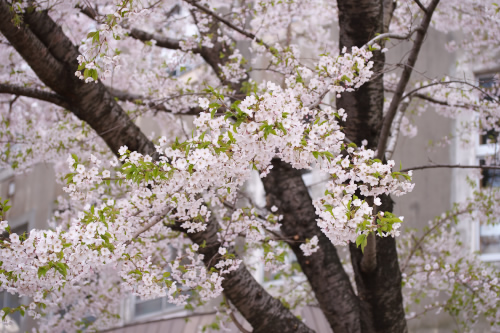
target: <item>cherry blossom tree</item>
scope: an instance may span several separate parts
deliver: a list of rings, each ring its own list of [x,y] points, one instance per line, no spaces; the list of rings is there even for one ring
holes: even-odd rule
[[[0,275],[1,289],[31,298],[30,305],[2,309],[4,317],[16,311],[39,320],[40,331],[73,331],[116,326],[121,301],[131,293],[144,298],[168,297],[169,302],[192,309],[220,296],[218,326],[236,320],[233,311],[239,312],[256,332],[313,332],[296,314],[304,305],[319,306],[334,332],[407,332],[407,320],[443,310],[453,316],[461,330],[473,330],[476,322],[488,322],[494,331],[500,331],[498,272],[460,244],[455,225],[462,220],[476,220],[486,224],[497,224],[499,192],[478,190],[468,201],[458,203],[423,229],[404,231],[403,217],[394,216],[392,198],[412,191],[412,170],[397,168],[391,159],[399,135],[417,135],[407,111],[413,107],[419,114],[431,108],[448,117],[473,114],[475,119],[462,127],[464,145],[470,133],[500,132],[498,97],[493,90],[482,88],[473,79],[410,79],[430,27],[445,32],[460,26],[461,36],[447,45],[451,52],[460,52],[461,69],[476,63],[491,65],[500,45],[498,8],[493,2],[425,0],[295,1],[43,0],[0,0],[1,164],[22,175],[38,162],[52,164],[67,195],[60,198],[49,230],[33,230],[21,236],[11,232],[7,221],[2,221]],[[301,175],[307,169],[326,176],[324,195],[312,199]],[[385,65],[385,54],[398,41],[407,41],[412,48],[397,67]],[[280,287],[261,286],[251,273],[259,265],[288,281]],[[246,192],[244,185],[259,174],[267,197],[263,208]],[[144,133],[139,125],[142,119],[153,119],[162,133]],[[493,155],[484,166],[436,165],[419,167],[499,168]],[[343,261],[337,249],[347,248],[349,261]],[[1,201],[1,214],[7,211],[9,202]],[[294,254],[297,265],[285,259]]]

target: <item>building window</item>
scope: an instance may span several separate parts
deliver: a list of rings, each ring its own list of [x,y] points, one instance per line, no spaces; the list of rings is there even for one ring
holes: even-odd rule
[[[139,319],[142,317],[166,312],[167,311],[173,311],[178,308],[175,304],[168,303],[168,297],[163,297],[154,299],[146,300],[142,300],[138,297],[134,295],[134,318]]]
[[[143,300],[139,297],[133,295],[133,299],[132,303],[133,305],[133,309],[132,315],[133,321],[139,321],[146,318],[151,319],[151,317],[158,317],[165,318],[171,316],[187,315],[192,312],[181,306],[176,305],[168,302],[168,297],[162,297],[153,299]],[[191,291],[187,289],[183,289],[180,294],[186,295],[190,295]]]
[[[479,225],[479,250],[481,254],[481,258],[486,261],[500,261],[500,223],[495,225]],[[481,183],[481,188],[500,188],[500,170],[494,169],[482,169],[482,175],[483,177]],[[480,160],[480,164],[485,164],[484,160]]]
[[[8,189],[8,197],[11,198],[14,196],[16,187],[14,181],[10,181],[12,182],[9,182]]]
[[[479,235],[478,249],[482,259],[486,261],[500,261],[500,224],[494,225],[479,225]],[[500,165],[500,161],[498,161],[500,145],[498,145],[499,133],[493,130],[481,134],[477,151],[477,157],[481,165],[485,165],[485,157],[493,157],[495,160],[494,164]],[[482,175],[481,186],[483,189],[488,188],[500,188],[500,170],[494,169],[482,169]],[[494,74],[486,74],[478,77],[478,84],[492,96],[500,96],[498,81]],[[489,96],[484,96],[483,100],[492,100]]]

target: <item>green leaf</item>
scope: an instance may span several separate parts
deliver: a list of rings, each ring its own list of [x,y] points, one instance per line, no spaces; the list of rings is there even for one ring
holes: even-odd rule
[[[233,135],[231,131],[227,131],[229,137],[231,142],[235,142],[234,136]]]
[[[67,264],[59,262],[57,263],[55,263],[54,266],[59,273],[65,277],[67,276],[67,268],[68,268]]]
[[[282,253],[277,256],[276,255],[276,260],[278,260],[280,262],[284,263],[285,261],[286,252],[282,252]]]
[[[4,313],[3,317],[2,315],[2,320],[5,320],[6,316],[12,312],[11,308],[7,307],[3,307],[5,308],[2,308],[2,310]]]
[[[206,133],[206,131],[205,131],[200,135],[200,139],[199,137],[200,141],[202,141],[204,140],[204,137]]]
[[[346,81],[351,82],[351,79],[345,75],[343,75],[341,79],[341,81]]]
[[[361,247],[362,252],[364,253],[364,248],[366,247],[367,243],[367,235],[365,234],[360,234],[356,239],[356,245],[357,247]]]
[[[45,266],[40,266],[42,267],[39,267],[37,274],[39,279],[41,276],[45,276],[48,270],[49,269]]]

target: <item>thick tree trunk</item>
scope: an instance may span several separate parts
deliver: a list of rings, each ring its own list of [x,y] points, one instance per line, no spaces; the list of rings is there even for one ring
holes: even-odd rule
[[[321,308],[334,332],[340,333],[368,332],[371,325],[364,320],[372,318],[360,308],[359,300],[355,294],[335,248],[317,225],[316,220],[317,216],[308,191],[302,179],[300,171],[278,159],[274,159],[272,172],[262,180],[266,191],[268,209],[275,204],[279,209],[278,213],[284,215],[281,230],[286,239],[293,240],[289,243],[297,258],[302,270],[307,277]],[[299,246],[304,241],[315,236],[319,238],[319,250],[311,256],[305,256]]]
[[[375,269],[367,273],[361,269],[362,251],[353,244],[350,245],[351,259],[355,274],[358,295],[363,307],[369,309],[374,332],[381,333],[394,333],[407,332],[407,328],[402,300],[401,279],[395,239],[390,237],[386,238],[381,238],[377,236],[374,248],[376,252],[376,264]],[[344,94],[337,102],[337,107],[345,109],[348,115],[346,126],[346,134],[350,139],[359,144],[364,139],[368,140],[369,148],[376,148],[383,119],[383,108],[384,90],[382,73],[385,59],[383,53],[374,51],[374,78],[355,92]],[[387,28],[395,6],[386,0],[364,0],[360,1],[338,0],[340,33],[340,47],[362,46],[379,33],[383,33]],[[379,208],[386,211],[392,211],[392,200],[387,196],[383,201],[383,206]]]
[[[379,133],[382,125],[384,93],[382,70],[383,71],[385,58],[383,53],[374,51],[372,60],[374,63],[373,70],[375,74],[370,81],[361,86],[358,90],[350,93],[343,93],[341,98],[337,99],[337,108],[342,108],[346,110],[348,117],[347,117],[345,133],[348,138],[359,145],[363,139],[368,141],[369,147],[376,147]],[[348,53],[353,46],[361,47],[383,30],[383,7],[382,0],[364,0],[358,1],[338,0],[339,18],[339,49],[346,47]]]
[[[363,254],[359,248],[354,244],[350,244],[351,261],[353,266],[359,299],[369,308],[372,319],[373,328],[373,332],[382,333],[398,333],[407,332],[407,328],[403,303],[401,279],[401,275],[396,248],[396,240],[392,237],[383,237],[376,236],[376,268],[368,273],[363,271],[360,266],[363,258]],[[383,205],[379,208],[384,211],[392,211],[393,207],[393,203],[390,197],[383,197]]]
[[[289,333],[312,333],[313,331],[284,307],[281,301],[271,296],[253,277],[243,263],[237,270],[225,275],[222,284],[224,290],[224,294],[253,327],[253,333]],[[205,247],[200,247],[199,252],[205,256],[204,261],[207,266],[213,266],[220,257],[217,250],[220,246],[217,235],[219,225],[216,220],[211,219],[205,231],[196,233],[189,233],[188,236],[194,243],[201,244],[205,242]]]

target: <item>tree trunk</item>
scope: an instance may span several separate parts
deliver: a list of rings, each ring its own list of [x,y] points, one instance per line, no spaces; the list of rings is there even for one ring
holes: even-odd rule
[[[284,214],[281,230],[286,239],[293,240],[289,243],[297,258],[302,270],[307,277],[322,310],[334,332],[340,333],[369,332],[362,327],[369,329],[369,325],[360,321],[371,318],[360,307],[359,301],[353,290],[349,278],[344,270],[336,249],[331,242],[318,227],[316,221],[317,216],[308,191],[302,179],[300,171],[288,164],[278,159],[272,160],[273,168],[268,176],[262,180],[265,188],[268,208],[274,205],[279,207],[278,214]],[[307,239],[312,239],[316,235],[319,240],[319,250],[310,256],[305,256],[299,246]]]
[[[243,263],[242,263],[238,269],[225,275],[222,284],[225,295],[251,325],[253,328],[253,333],[269,333],[273,332],[288,333],[312,333],[313,331],[284,307],[281,301],[271,296],[252,276]],[[214,265],[220,257],[217,250],[220,246],[217,235],[219,225],[213,217],[209,222],[205,231],[196,233],[187,233],[188,237],[195,243],[200,245],[205,242],[205,247],[200,247],[198,251],[205,256],[204,261],[207,267]]]
[[[351,259],[353,266],[359,299],[363,303],[363,307],[369,309],[374,332],[381,333],[398,333],[407,332],[407,328],[402,300],[401,279],[395,239],[391,237],[381,238],[377,236],[375,245],[376,257],[376,265],[374,270],[367,273],[362,271],[361,266],[363,255],[360,249],[353,244],[350,245]],[[356,91],[345,94],[337,101],[337,107],[345,109],[348,115],[346,125],[346,136],[358,144],[365,138],[370,148],[376,148],[383,119],[383,110],[384,90],[382,73],[384,68],[385,57],[383,53],[375,51],[372,60],[374,64],[374,78]],[[382,33],[387,29],[394,6],[386,0],[363,0],[354,2],[347,0],[338,0],[340,33],[340,47],[363,46],[378,33]],[[390,197],[383,197],[382,211],[392,211],[393,203]]]

